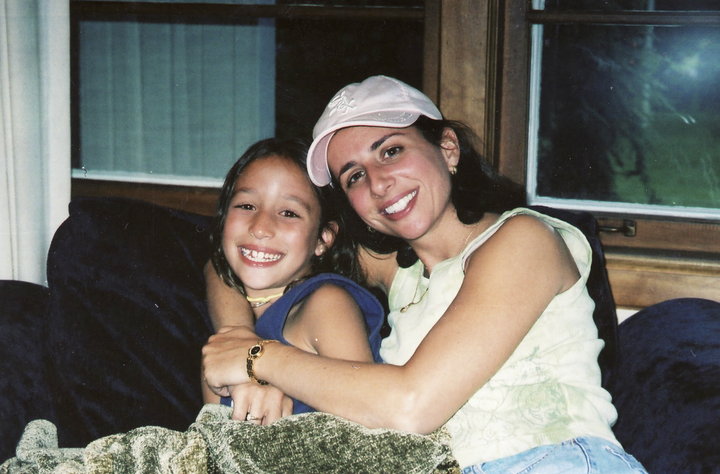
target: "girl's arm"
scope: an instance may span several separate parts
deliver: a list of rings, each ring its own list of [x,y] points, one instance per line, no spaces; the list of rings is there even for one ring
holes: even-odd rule
[[[204,269],[204,273],[206,285],[206,297],[209,313],[213,326],[216,331],[225,326],[247,326],[252,329],[255,323],[254,316],[250,307],[247,301],[240,292],[224,283],[217,274],[211,262],[209,260]]]
[[[367,282],[369,286],[379,288],[387,294],[388,293],[395,275],[398,269],[398,265],[396,259],[396,253],[388,254],[379,254],[360,246],[358,249],[358,258],[365,274]]]
[[[290,347],[273,344],[266,346],[266,352],[254,362],[255,373],[290,395],[322,411],[339,415],[372,428],[386,427],[427,434],[441,426],[478,390],[494,375],[507,360],[554,297],[572,286],[579,276],[576,265],[562,239],[551,227],[530,216],[517,216],[507,221],[467,262],[465,279],[458,294],[446,312],[422,342],[413,356],[404,366],[352,363],[315,356]],[[258,339],[242,327],[213,337],[203,350],[207,377],[215,391],[221,391],[224,384],[246,382],[244,359],[238,358],[231,362],[225,350],[241,347],[245,353]]]
[[[330,358],[354,361],[373,362],[373,357],[368,340],[368,333],[364,315],[353,297],[344,289],[332,284],[325,284],[317,289],[307,298],[295,307],[286,322],[283,332],[285,339],[297,348],[325,357]]]

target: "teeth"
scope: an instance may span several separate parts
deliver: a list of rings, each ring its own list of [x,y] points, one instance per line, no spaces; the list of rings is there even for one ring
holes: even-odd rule
[[[386,208],[385,211],[388,214],[393,214],[401,211],[406,208],[411,199],[417,194],[417,191],[413,191],[413,192],[407,195],[392,205]]]
[[[280,259],[283,256],[279,254],[273,254],[267,253],[260,251],[251,250],[241,247],[241,252],[244,257],[256,262],[262,263],[276,261]]]

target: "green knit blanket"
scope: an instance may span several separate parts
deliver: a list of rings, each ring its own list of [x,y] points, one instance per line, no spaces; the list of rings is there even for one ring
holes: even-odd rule
[[[16,456],[0,465],[0,474],[93,473],[251,473],[256,474],[384,473],[460,474],[460,468],[451,453],[449,436],[443,428],[427,437],[388,429],[370,429],[338,417],[323,413],[311,413],[283,418],[269,427],[230,420],[230,408],[218,405],[206,405],[186,432],[180,432],[154,426],[137,428],[127,433],[113,435],[97,439],[84,448],[58,448],[57,427],[45,420],[37,420],[28,424],[16,450]]]

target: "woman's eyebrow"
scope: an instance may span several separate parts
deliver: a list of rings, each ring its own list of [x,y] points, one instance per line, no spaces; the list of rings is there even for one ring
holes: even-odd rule
[[[338,178],[342,177],[342,175],[357,164],[355,161],[351,161],[342,166],[338,174]]]
[[[372,153],[382,146],[382,144],[390,138],[399,135],[403,135],[403,132],[393,132],[381,137],[373,143],[371,145],[369,149]],[[342,176],[346,172],[358,163],[354,161],[351,161],[342,166],[338,174],[338,178]]]
[[[373,143],[370,148],[370,151],[375,151],[386,141],[390,138],[397,135],[402,135],[402,133],[400,132],[393,132],[383,136]]]

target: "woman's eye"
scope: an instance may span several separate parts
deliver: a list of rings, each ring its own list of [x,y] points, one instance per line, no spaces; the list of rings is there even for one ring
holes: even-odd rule
[[[348,176],[347,183],[347,188],[350,188],[363,178],[365,173],[359,170],[352,173]]]
[[[385,158],[392,158],[399,154],[401,150],[401,147],[397,146],[396,146],[388,148],[385,152]]]

